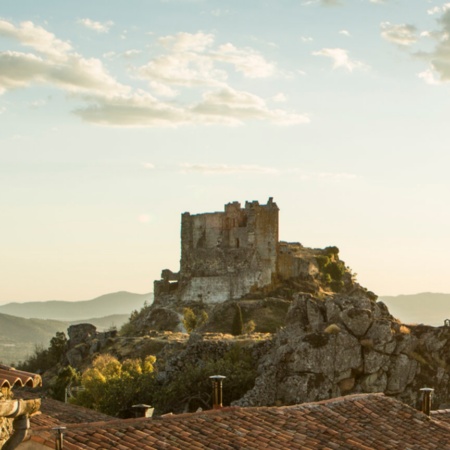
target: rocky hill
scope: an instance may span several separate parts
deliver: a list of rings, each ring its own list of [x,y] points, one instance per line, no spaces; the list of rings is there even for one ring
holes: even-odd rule
[[[345,268],[339,292],[333,292],[322,268],[315,276],[274,282],[271,286],[257,290],[240,299],[213,305],[191,302],[189,307],[198,314],[205,310],[209,318],[190,334],[185,333],[182,310],[187,305],[156,304],[145,307],[130,319],[128,336],[114,336],[97,333],[91,329],[83,335],[82,325],[71,339],[71,347],[67,355],[68,362],[76,367],[85,368],[97,353],[108,352],[122,359],[156,354],[161,379],[169,380],[195,362],[200,365],[208,358],[219,358],[236,344],[253,359],[256,375],[254,387],[234,403],[241,405],[265,405],[301,403],[361,392],[380,392],[397,397],[412,405],[418,405],[420,388],[430,386],[435,388],[435,405],[445,406],[450,403],[450,327],[434,327],[419,325],[403,325],[390,314],[388,308],[371,293],[356,283],[350,270]],[[309,259],[314,253],[319,260],[328,250],[309,250]],[[246,335],[241,326],[254,321],[254,329]],[[334,260],[345,265],[336,255]]]
[[[155,302],[134,313],[119,335],[98,332],[90,325],[73,326],[69,331],[68,351],[61,360],[83,371],[98,353],[109,353],[120,360],[156,355],[157,384],[153,387],[162,391],[162,413],[169,408],[179,411],[199,407],[189,400],[200,387],[194,375],[214,376],[200,371],[206,367],[227,371],[228,386],[240,387],[236,370],[245,370],[245,391],[236,388],[230,400],[239,405],[292,404],[363,392],[380,392],[397,397],[411,405],[417,405],[419,389],[426,386],[435,388],[435,403],[440,406],[450,405],[450,327],[435,327],[402,324],[390,314],[388,308],[372,293],[358,284],[352,271],[340,258],[338,248],[310,249],[299,244],[278,241],[278,207],[271,197],[265,206],[256,201],[246,202],[244,209],[238,202],[226,204],[223,212],[182,215],[180,271],[163,269],[160,280],[154,282]],[[176,395],[176,404],[169,404],[168,397],[181,388],[184,395]],[[246,369],[236,369],[241,361],[246,361]]]

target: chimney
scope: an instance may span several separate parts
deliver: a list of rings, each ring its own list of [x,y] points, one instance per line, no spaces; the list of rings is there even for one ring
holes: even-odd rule
[[[54,427],[56,428],[51,428],[56,431],[55,448],[57,450],[63,450],[64,444],[63,434],[66,429],[66,427]]]
[[[223,380],[227,377],[220,375],[215,375],[208,377],[212,380],[213,394],[213,409],[218,409],[222,408],[223,397],[222,388],[222,384]]]
[[[431,402],[432,394],[434,390],[433,388],[421,388],[420,391],[423,392],[422,405],[422,412],[427,415],[430,416],[431,408]]]
[[[152,417],[154,410],[154,408],[149,405],[143,404],[138,404],[136,405],[132,405],[133,410],[134,408],[135,415],[137,418],[142,417]]]

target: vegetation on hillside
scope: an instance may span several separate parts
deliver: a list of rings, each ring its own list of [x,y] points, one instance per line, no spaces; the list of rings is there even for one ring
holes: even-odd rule
[[[148,356],[144,359],[128,359],[122,362],[110,355],[104,354],[96,357],[91,367],[82,373],[80,383],[83,388],[72,401],[73,403],[103,412],[112,416],[127,417],[132,415],[132,406],[136,404],[153,404],[154,398],[157,391],[156,387],[154,363],[156,359],[154,356]]]
[[[46,349],[41,345],[36,345],[35,348],[34,353],[24,361],[17,364],[18,369],[34,373],[42,373],[56,366],[61,360],[67,349],[67,338],[64,332],[56,332],[55,336],[51,338],[49,347]]]

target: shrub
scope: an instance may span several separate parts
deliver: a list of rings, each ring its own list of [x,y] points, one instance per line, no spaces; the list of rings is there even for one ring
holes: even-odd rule
[[[135,359],[128,359],[122,363],[110,355],[104,354],[98,356],[93,362],[92,367],[88,369],[82,374],[81,383],[85,389],[78,394],[73,403],[97,410],[110,415],[122,417],[126,417],[133,404],[144,403],[152,404],[156,385],[154,370],[155,356],[149,356],[143,360]]]
[[[331,255],[338,256],[339,252],[339,248],[335,246],[329,246],[324,249],[324,250],[327,255]]]
[[[256,324],[254,320],[250,320],[243,325],[242,332],[244,334],[249,334],[253,333],[256,328]]]
[[[161,413],[169,412],[194,411],[199,407],[206,409],[212,408],[211,401],[212,383],[208,376],[217,375],[226,375],[223,386],[223,405],[228,405],[234,400],[241,398],[247,391],[253,387],[256,376],[256,369],[251,355],[244,350],[236,343],[222,358],[215,359],[210,358],[187,365],[181,370],[165,385],[160,388],[155,399],[155,405]]]
[[[187,307],[183,311],[183,318],[182,322],[187,332],[189,333],[193,331],[208,321],[208,315],[205,310],[201,310],[197,316],[192,309]]]
[[[243,329],[244,325],[243,320],[242,311],[240,306],[239,303],[235,303],[235,314],[233,319],[232,328],[232,334],[236,336],[239,335],[243,334]]]

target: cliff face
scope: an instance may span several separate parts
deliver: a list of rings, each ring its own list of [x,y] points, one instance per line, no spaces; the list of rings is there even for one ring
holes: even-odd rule
[[[242,405],[292,404],[320,400],[353,393],[383,392],[401,399],[412,406],[417,404],[420,387],[430,386],[435,389],[435,404],[444,405],[449,403],[450,359],[450,327],[404,326],[391,316],[383,303],[373,301],[361,292],[351,296],[336,296],[320,300],[311,296],[300,295],[292,304],[287,316],[287,325],[274,336],[271,349],[260,359],[255,387],[236,403]]]
[[[170,380],[178,372],[183,371],[192,364],[202,365],[204,361],[223,357],[224,352],[237,345],[250,356],[254,362],[256,377],[254,387],[235,403],[242,406],[290,404],[321,400],[348,394],[382,392],[400,399],[411,406],[419,406],[420,387],[431,387],[435,389],[433,408],[450,406],[450,327],[405,326],[392,317],[384,304],[376,301],[362,289],[358,288],[351,294],[337,294],[319,297],[311,294],[294,294],[292,301],[278,299],[278,319],[284,319],[284,326],[273,333],[253,333],[236,336],[220,333],[202,332],[190,334],[152,331],[139,337],[125,337],[90,335],[70,349],[67,355],[72,365],[86,367],[86,359],[94,356],[99,352],[109,352],[122,359],[153,354],[157,356],[157,364],[161,380]],[[277,299],[272,298],[267,307],[263,306],[267,299],[260,300],[256,309],[268,309],[270,317],[277,305]]]

